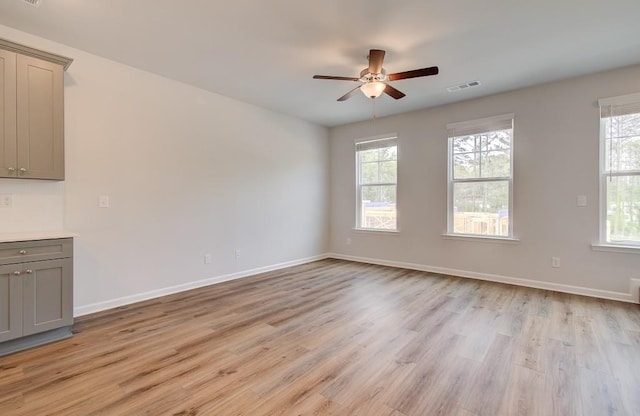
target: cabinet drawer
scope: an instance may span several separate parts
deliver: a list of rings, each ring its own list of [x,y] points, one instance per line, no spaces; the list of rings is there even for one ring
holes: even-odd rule
[[[73,238],[61,239],[41,240],[5,243],[0,243],[0,265],[19,263],[30,261],[37,261],[64,258],[72,256],[73,248]]]

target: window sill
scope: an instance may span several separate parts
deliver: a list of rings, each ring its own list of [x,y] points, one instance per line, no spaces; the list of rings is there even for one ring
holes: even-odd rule
[[[469,241],[486,243],[509,244],[519,244],[520,240],[515,238],[502,237],[482,236],[469,235],[457,234],[442,234],[442,238],[445,239],[454,240]]]
[[[352,230],[356,232],[360,232],[370,234],[392,235],[397,235],[401,232],[398,230],[374,229],[368,228],[360,228],[354,227]]]
[[[640,254],[640,246],[619,245],[602,243],[595,243],[591,245],[593,251],[613,252],[635,254]]]

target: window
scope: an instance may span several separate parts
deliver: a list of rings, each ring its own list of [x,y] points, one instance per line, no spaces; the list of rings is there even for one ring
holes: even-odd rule
[[[600,145],[600,174],[601,241],[606,244],[623,245],[635,245],[640,246],[640,93],[599,100],[601,112]]]
[[[397,137],[386,137],[356,142],[357,188],[357,210],[356,217],[357,223],[356,228],[366,229],[397,230],[397,210],[396,206],[397,196]]]
[[[448,234],[513,238],[512,225],[512,192],[513,118],[513,114],[447,125],[449,138],[448,209]]]

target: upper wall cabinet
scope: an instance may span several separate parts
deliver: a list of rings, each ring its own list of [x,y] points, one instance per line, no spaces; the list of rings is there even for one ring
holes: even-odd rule
[[[14,178],[64,180],[64,70],[71,63],[70,59],[19,45],[0,39],[0,177]]]

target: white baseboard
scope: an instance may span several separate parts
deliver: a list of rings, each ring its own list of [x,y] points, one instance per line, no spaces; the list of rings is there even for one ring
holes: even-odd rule
[[[345,255],[334,253],[325,254],[267,266],[224,275],[164,288],[87,305],[79,306],[74,308],[74,316],[77,317],[164,296],[198,288],[264,273],[328,258],[332,258],[358,262],[388,266],[462,277],[554,291],[633,303],[640,303],[640,279],[630,279],[630,293],[614,292],[561,284],[489,274],[403,262]]]
[[[547,282],[490,274],[482,273],[410,263],[345,255],[334,253],[329,253],[326,257],[351,261],[395,267],[428,272],[455,276],[502,283],[526,287],[549,290],[553,291],[599,298],[634,303],[640,303],[639,297],[640,283],[640,279],[630,279],[630,293],[608,291],[583,287]]]
[[[173,286],[119,298],[76,307],[74,309],[74,317],[77,317],[118,307],[123,306],[142,301],[156,298],[206,286],[238,279],[263,273],[324,259],[328,257],[326,254],[315,256],[276,264],[219,276],[197,281]]]
[[[630,280],[630,292],[632,297],[635,302],[636,303],[640,303],[640,279],[637,279],[633,278],[631,279]]]

